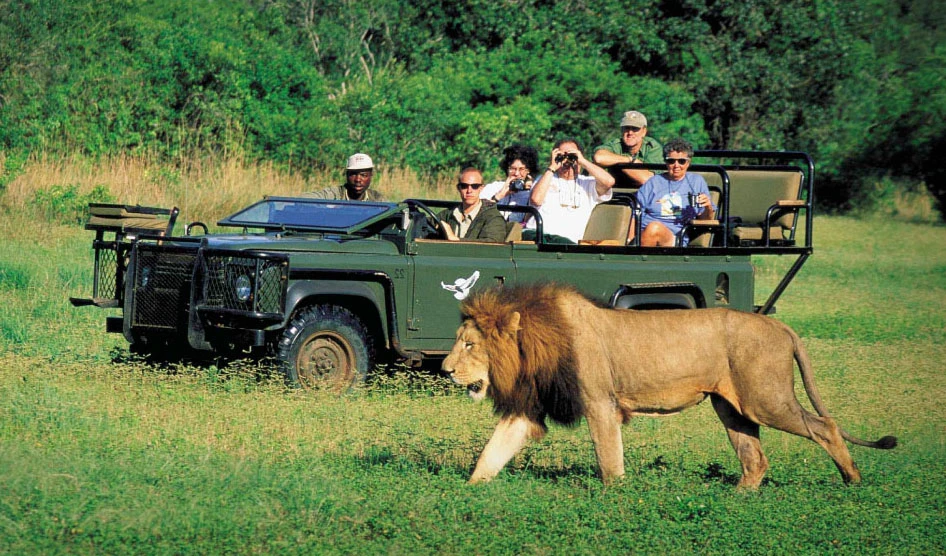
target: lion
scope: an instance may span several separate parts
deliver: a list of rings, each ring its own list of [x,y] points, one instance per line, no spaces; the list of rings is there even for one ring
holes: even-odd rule
[[[441,369],[478,401],[490,396],[500,421],[476,463],[470,483],[490,481],[532,439],[540,439],[548,431],[544,419],[571,426],[584,416],[588,424],[601,478],[606,484],[624,476],[623,446],[620,426],[636,415],[664,416],[677,413],[709,398],[743,467],[738,488],[757,489],[769,465],[759,439],[760,424],[814,440],[830,454],[846,483],[858,483],[861,477],[844,441],[881,450],[896,447],[896,437],[887,436],[873,442],[858,439],[841,429],[825,408],[813,381],[810,359],[797,334],[786,325],[762,315],[722,309],[639,311],[601,307],[569,286],[546,284],[523,287],[493,288],[473,294],[460,305],[463,318],[455,343]],[[805,410],[794,395],[794,361],[797,361],[804,387],[817,415]]]

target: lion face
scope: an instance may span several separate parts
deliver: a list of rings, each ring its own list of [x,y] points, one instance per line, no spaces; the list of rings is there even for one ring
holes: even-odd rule
[[[442,370],[450,376],[454,382],[467,387],[469,396],[476,400],[482,400],[486,395],[489,384],[489,358],[485,343],[485,339],[482,333],[472,320],[466,320],[457,331],[457,340],[451,351],[442,364]]]

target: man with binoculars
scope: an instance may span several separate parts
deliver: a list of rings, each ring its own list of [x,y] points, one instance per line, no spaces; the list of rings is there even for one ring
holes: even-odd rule
[[[576,244],[581,239],[593,208],[597,204],[610,200],[612,195],[611,189],[615,182],[614,178],[605,170],[584,157],[577,141],[573,139],[565,139],[558,142],[552,150],[550,164],[532,188],[531,204],[537,207],[542,218],[544,230],[544,234],[563,237]],[[582,168],[590,175],[580,175]]]

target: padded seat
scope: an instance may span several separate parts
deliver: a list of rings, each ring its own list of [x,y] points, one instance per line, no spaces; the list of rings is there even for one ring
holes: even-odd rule
[[[808,208],[808,202],[799,198],[803,176],[802,172],[786,170],[773,171],[755,170],[729,170],[730,191],[729,218],[736,222],[731,231],[733,240],[739,245],[749,245],[792,244],[794,240],[794,232],[799,211]],[[700,172],[710,186],[721,187],[722,181],[718,174],[710,172]]]
[[[522,241],[522,226],[518,222],[512,221],[506,221],[506,235],[504,241],[505,243]]]
[[[586,244],[625,245],[627,241],[628,233],[632,217],[631,207],[624,204],[600,203],[594,207],[591,214],[580,243]]]

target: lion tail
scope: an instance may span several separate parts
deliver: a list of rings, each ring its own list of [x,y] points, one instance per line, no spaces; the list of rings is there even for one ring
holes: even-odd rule
[[[785,326],[792,339],[794,347],[794,356],[799,368],[805,390],[813,406],[820,416],[827,418],[833,418],[828,411],[814,383],[811,363],[808,353],[797,334],[790,327]],[[897,438],[893,436],[885,436],[875,441],[867,441],[854,436],[839,426],[842,437],[852,444],[879,449],[891,449],[897,446]]]

